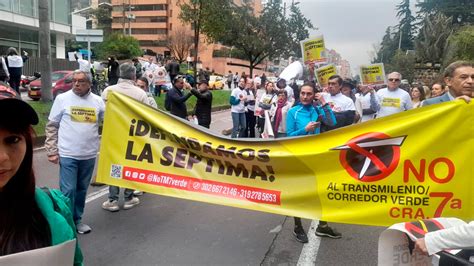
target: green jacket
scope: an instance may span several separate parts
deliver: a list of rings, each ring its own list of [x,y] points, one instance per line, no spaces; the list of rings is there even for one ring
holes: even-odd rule
[[[71,211],[69,199],[64,196],[60,191],[49,189],[51,197],[40,188],[36,188],[35,194],[35,198],[39,208],[46,219],[50,227],[52,241],[51,245],[57,245],[73,239],[77,239],[76,230]],[[76,248],[74,260],[74,265],[83,265],[83,258],[82,253],[78,244],[76,244]],[[52,200],[56,203],[55,207]]]

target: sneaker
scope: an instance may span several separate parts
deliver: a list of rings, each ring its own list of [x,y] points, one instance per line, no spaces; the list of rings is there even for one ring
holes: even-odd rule
[[[324,227],[318,226],[316,230],[315,235],[321,237],[327,237],[335,239],[338,239],[342,237],[342,234],[332,229],[331,227],[327,226]]]
[[[144,192],[139,190],[135,190],[133,193],[134,196],[140,196],[144,194]]]
[[[102,208],[111,212],[115,212],[120,210],[117,200],[108,200],[102,204]]]
[[[91,232],[91,227],[83,223],[80,223],[76,225],[76,229],[77,233],[82,234],[87,234]]]
[[[139,204],[140,202],[139,198],[135,197],[131,198],[133,199],[124,202],[124,206],[123,207],[125,210],[130,209]]]
[[[296,240],[302,243],[308,243],[308,239],[307,235],[302,227],[295,227],[294,232],[293,230],[294,237],[295,235]]]

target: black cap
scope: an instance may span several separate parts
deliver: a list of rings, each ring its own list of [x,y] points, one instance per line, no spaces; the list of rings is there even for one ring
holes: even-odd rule
[[[38,116],[34,109],[30,105],[18,98],[19,96],[16,91],[10,88],[6,83],[0,82],[0,114],[2,114],[2,117],[7,119],[10,118],[13,120],[16,120],[21,123],[26,123],[30,125],[37,125],[39,121]]]
[[[202,84],[206,83],[205,84],[209,85],[207,80],[206,79],[202,79],[197,82],[198,85]]]

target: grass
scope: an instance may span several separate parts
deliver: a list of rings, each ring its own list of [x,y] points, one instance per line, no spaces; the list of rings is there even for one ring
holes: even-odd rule
[[[31,101],[26,102],[30,104],[37,113],[39,118],[39,124],[33,127],[38,137],[39,136],[45,136],[45,126],[48,121],[48,118],[53,102]],[[230,108],[229,100],[230,94],[230,90],[212,90],[213,98],[213,109],[221,109]],[[196,97],[192,96],[186,103],[188,111],[188,114],[192,112],[196,103]],[[164,102],[166,94],[162,94],[161,97],[155,97],[157,104],[159,109],[165,110],[164,106]]]

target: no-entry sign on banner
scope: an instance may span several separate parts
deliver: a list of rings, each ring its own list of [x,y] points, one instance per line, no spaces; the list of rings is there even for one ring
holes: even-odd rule
[[[112,93],[107,103],[97,181],[112,185],[131,188],[163,195],[278,214],[337,222],[385,226],[404,221],[443,216],[474,219],[473,197],[474,181],[474,103],[466,104],[463,100],[425,107],[332,131],[320,135],[272,140],[252,140],[230,139],[214,135],[193,124],[149,107],[118,93]]]

